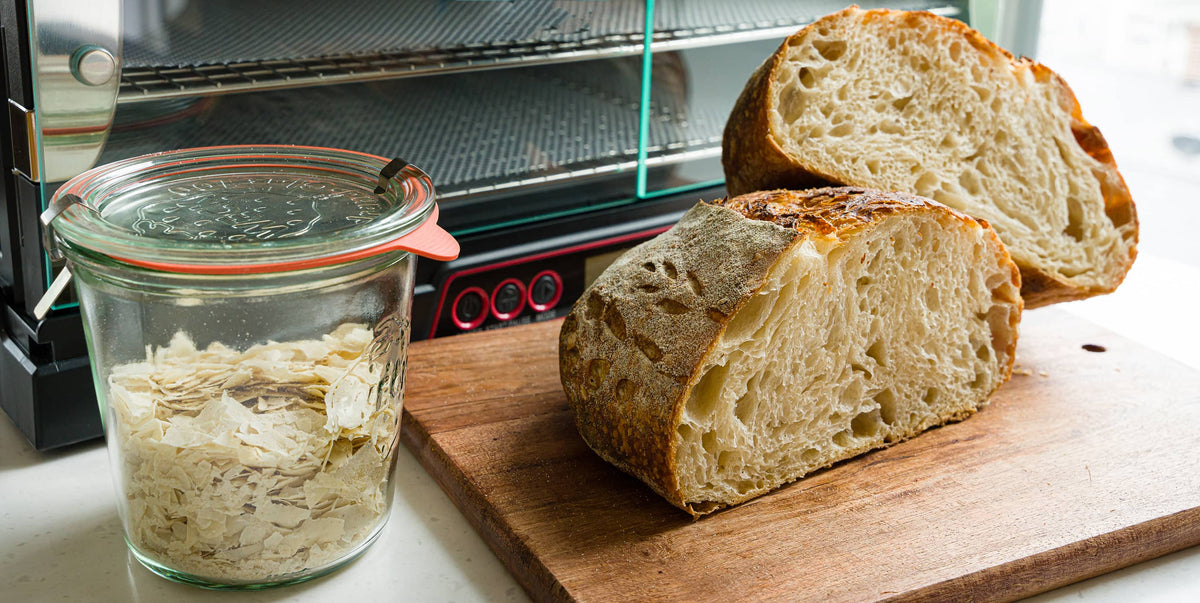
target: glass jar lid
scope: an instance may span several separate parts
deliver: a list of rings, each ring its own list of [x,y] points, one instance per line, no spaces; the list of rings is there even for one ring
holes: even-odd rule
[[[436,224],[435,190],[428,176],[413,164],[362,153],[314,147],[261,145],[196,148],[146,155],[101,166],[79,175],[59,188],[43,218],[64,247],[87,250],[130,264],[165,271],[202,274],[240,274],[283,271],[331,265],[400,249],[442,261],[458,257],[458,243]]]

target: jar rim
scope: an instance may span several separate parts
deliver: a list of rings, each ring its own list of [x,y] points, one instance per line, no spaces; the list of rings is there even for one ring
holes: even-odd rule
[[[459,251],[452,237],[436,226],[435,190],[428,175],[409,163],[354,151],[305,146],[275,145],[238,145],[175,150],[136,157],[96,167],[71,179],[56,192],[50,205],[68,203],[51,221],[55,234],[66,246],[86,249],[121,262],[164,271],[209,274],[224,274],[285,271],[344,262],[398,249],[440,259],[452,259]],[[439,248],[423,254],[421,246],[405,245],[402,239],[422,239],[422,244]]]

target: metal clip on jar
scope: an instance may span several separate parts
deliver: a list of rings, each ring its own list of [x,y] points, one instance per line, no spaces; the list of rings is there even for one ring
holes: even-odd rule
[[[160,576],[213,588],[257,588],[306,580],[331,571],[360,554],[377,537],[389,514],[409,336],[415,254],[446,261],[457,256],[458,243],[438,225],[434,190],[428,176],[412,165],[359,153],[311,147],[249,146],[183,150],[129,159],[87,171],[60,187],[45,217],[76,284],[127,542],[138,560]]]

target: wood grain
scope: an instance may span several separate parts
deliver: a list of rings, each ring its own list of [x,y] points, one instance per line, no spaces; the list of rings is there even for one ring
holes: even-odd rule
[[[404,429],[405,442],[533,598],[540,600],[815,600],[942,599],[1009,600],[1031,595],[1200,543],[1200,373],[1054,308],[1026,313],[1016,362],[1021,373],[997,392],[989,406],[969,420],[930,431],[913,440],[836,465],[758,499],[695,521],[591,453],[576,433],[557,375],[557,321],[413,344],[411,349]],[[1083,350],[1088,343],[1105,346],[1103,354]]]

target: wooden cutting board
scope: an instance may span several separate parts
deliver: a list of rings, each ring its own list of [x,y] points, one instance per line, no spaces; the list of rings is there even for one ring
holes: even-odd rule
[[[696,521],[594,455],[577,435],[557,376],[557,321],[413,344],[411,350],[403,439],[534,600],[626,601],[654,599],[723,601],[736,600],[1012,599],[1034,594],[1200,543],[1200,373],[1059,310],[1045,309],[1025,314],[1017,360],[1018,372],[975,417],[824,470],[766,496]],[[1085,352],[1082,344],[1102,345],[1106,352]]]

